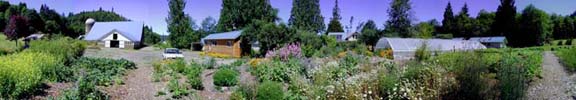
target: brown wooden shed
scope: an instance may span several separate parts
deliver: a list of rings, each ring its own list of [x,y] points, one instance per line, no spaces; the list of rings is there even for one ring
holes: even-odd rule
[[[203,47],[203,51],[206,53],[212,53],[228,55],[232,57],[237,57],[237,58],[241,57],[241,51],[240,42],[241,42],[239,38],[242,32],[243,31],[234,31],[230,32],[220,33],[211,34],[203,38],[202,39],[201,41],[204,46]]]

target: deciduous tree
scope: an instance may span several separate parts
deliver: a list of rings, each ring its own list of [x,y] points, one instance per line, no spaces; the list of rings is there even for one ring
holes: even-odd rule
[[[168,17],[166,20],[168,24],[168,31],[170,34],[168,38],[169,42],[173,47],[178,48],[189,48],[196,37],[193,37],[193,30],[191,26],[190,25],[190,20],[189,16],[185,14],[183,10],[184,10],[186,3],[184,0],[169,0],[169,8],[170,8]]]
[[[221,32],[225,32],[230,31],[239,30],[251,24],[255,20],[259,20],[269,22],[274,22],[278,19],[276,15],[278,11],[272,7],[269,0],[222,0],[222,8],[220,14],[220,18],[218,22],[217,31]]]
[[[361,29],[361,33],[357,39],[365,44],[370,46],[374,46],[380,38],[381,37],[383,36],[376,26],[375,22],[373,20],[369,20],[362,26],[364,26],[362,30]]]
[[[516,35],[513,37],[517,37],[523,40],[524,41],[519,41],[517,45],[515,45],[519,47],[536,46],[542,46],[550,38],[552,31],[551,22],[549,16],[543,11],[539,9],[532,5],[528,5],[523,11],[520,21],[520,33],[523,33],[523,35]]]
[[[7,37],[6,39],[13,41],[16,41],[16,45],[18,45],[17,39],[27,36],[30,34],[28,27],[28,21],[25,16],[15,15],[11,17],[10,18],[9,23],[7,27],[5,28],[4,33]]]
[[[412,22],[411,16],[412,17],[411,11],[412,7],[411,8],[410,0],[392,0],[390,8],[388,11],[389,18],[387,22],[386,23],[386,32],[392,34],[392,36],[398,36],[406,38],[406,37],[410,37],[414,36],[410,33],[411,22]]]

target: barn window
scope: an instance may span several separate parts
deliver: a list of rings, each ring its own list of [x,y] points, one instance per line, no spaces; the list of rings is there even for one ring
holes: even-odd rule
[[[113,39],[116,40],[118,38],[117,34],[113,34]]]
[[[227,41],[227,44],[226,45],[230,47],[232,46],[232,41]]]

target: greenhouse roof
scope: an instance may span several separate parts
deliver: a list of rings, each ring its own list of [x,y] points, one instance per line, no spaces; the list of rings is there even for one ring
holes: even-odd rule
[[[424,44],[427,44],[428,50],[433,51],[442,51],[463,50],[468,50],[485,49],[486,47],[479,42],[477,41],[456,40],[438,39],[427,39],[407,38],[381,38],[377,43],[375,47],[377,49],[382,49],[389,48],[393,50],[393,52],[411,51],[415,51]]]

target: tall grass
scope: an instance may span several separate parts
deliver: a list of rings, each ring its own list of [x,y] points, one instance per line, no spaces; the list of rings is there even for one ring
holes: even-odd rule
[[[573,47],[569,49],[563,49],[556,52],[558,53],[556,53],[560,59],[563,64],[566,68],[567,69],[571,71],[576,71],[576,47]]]

